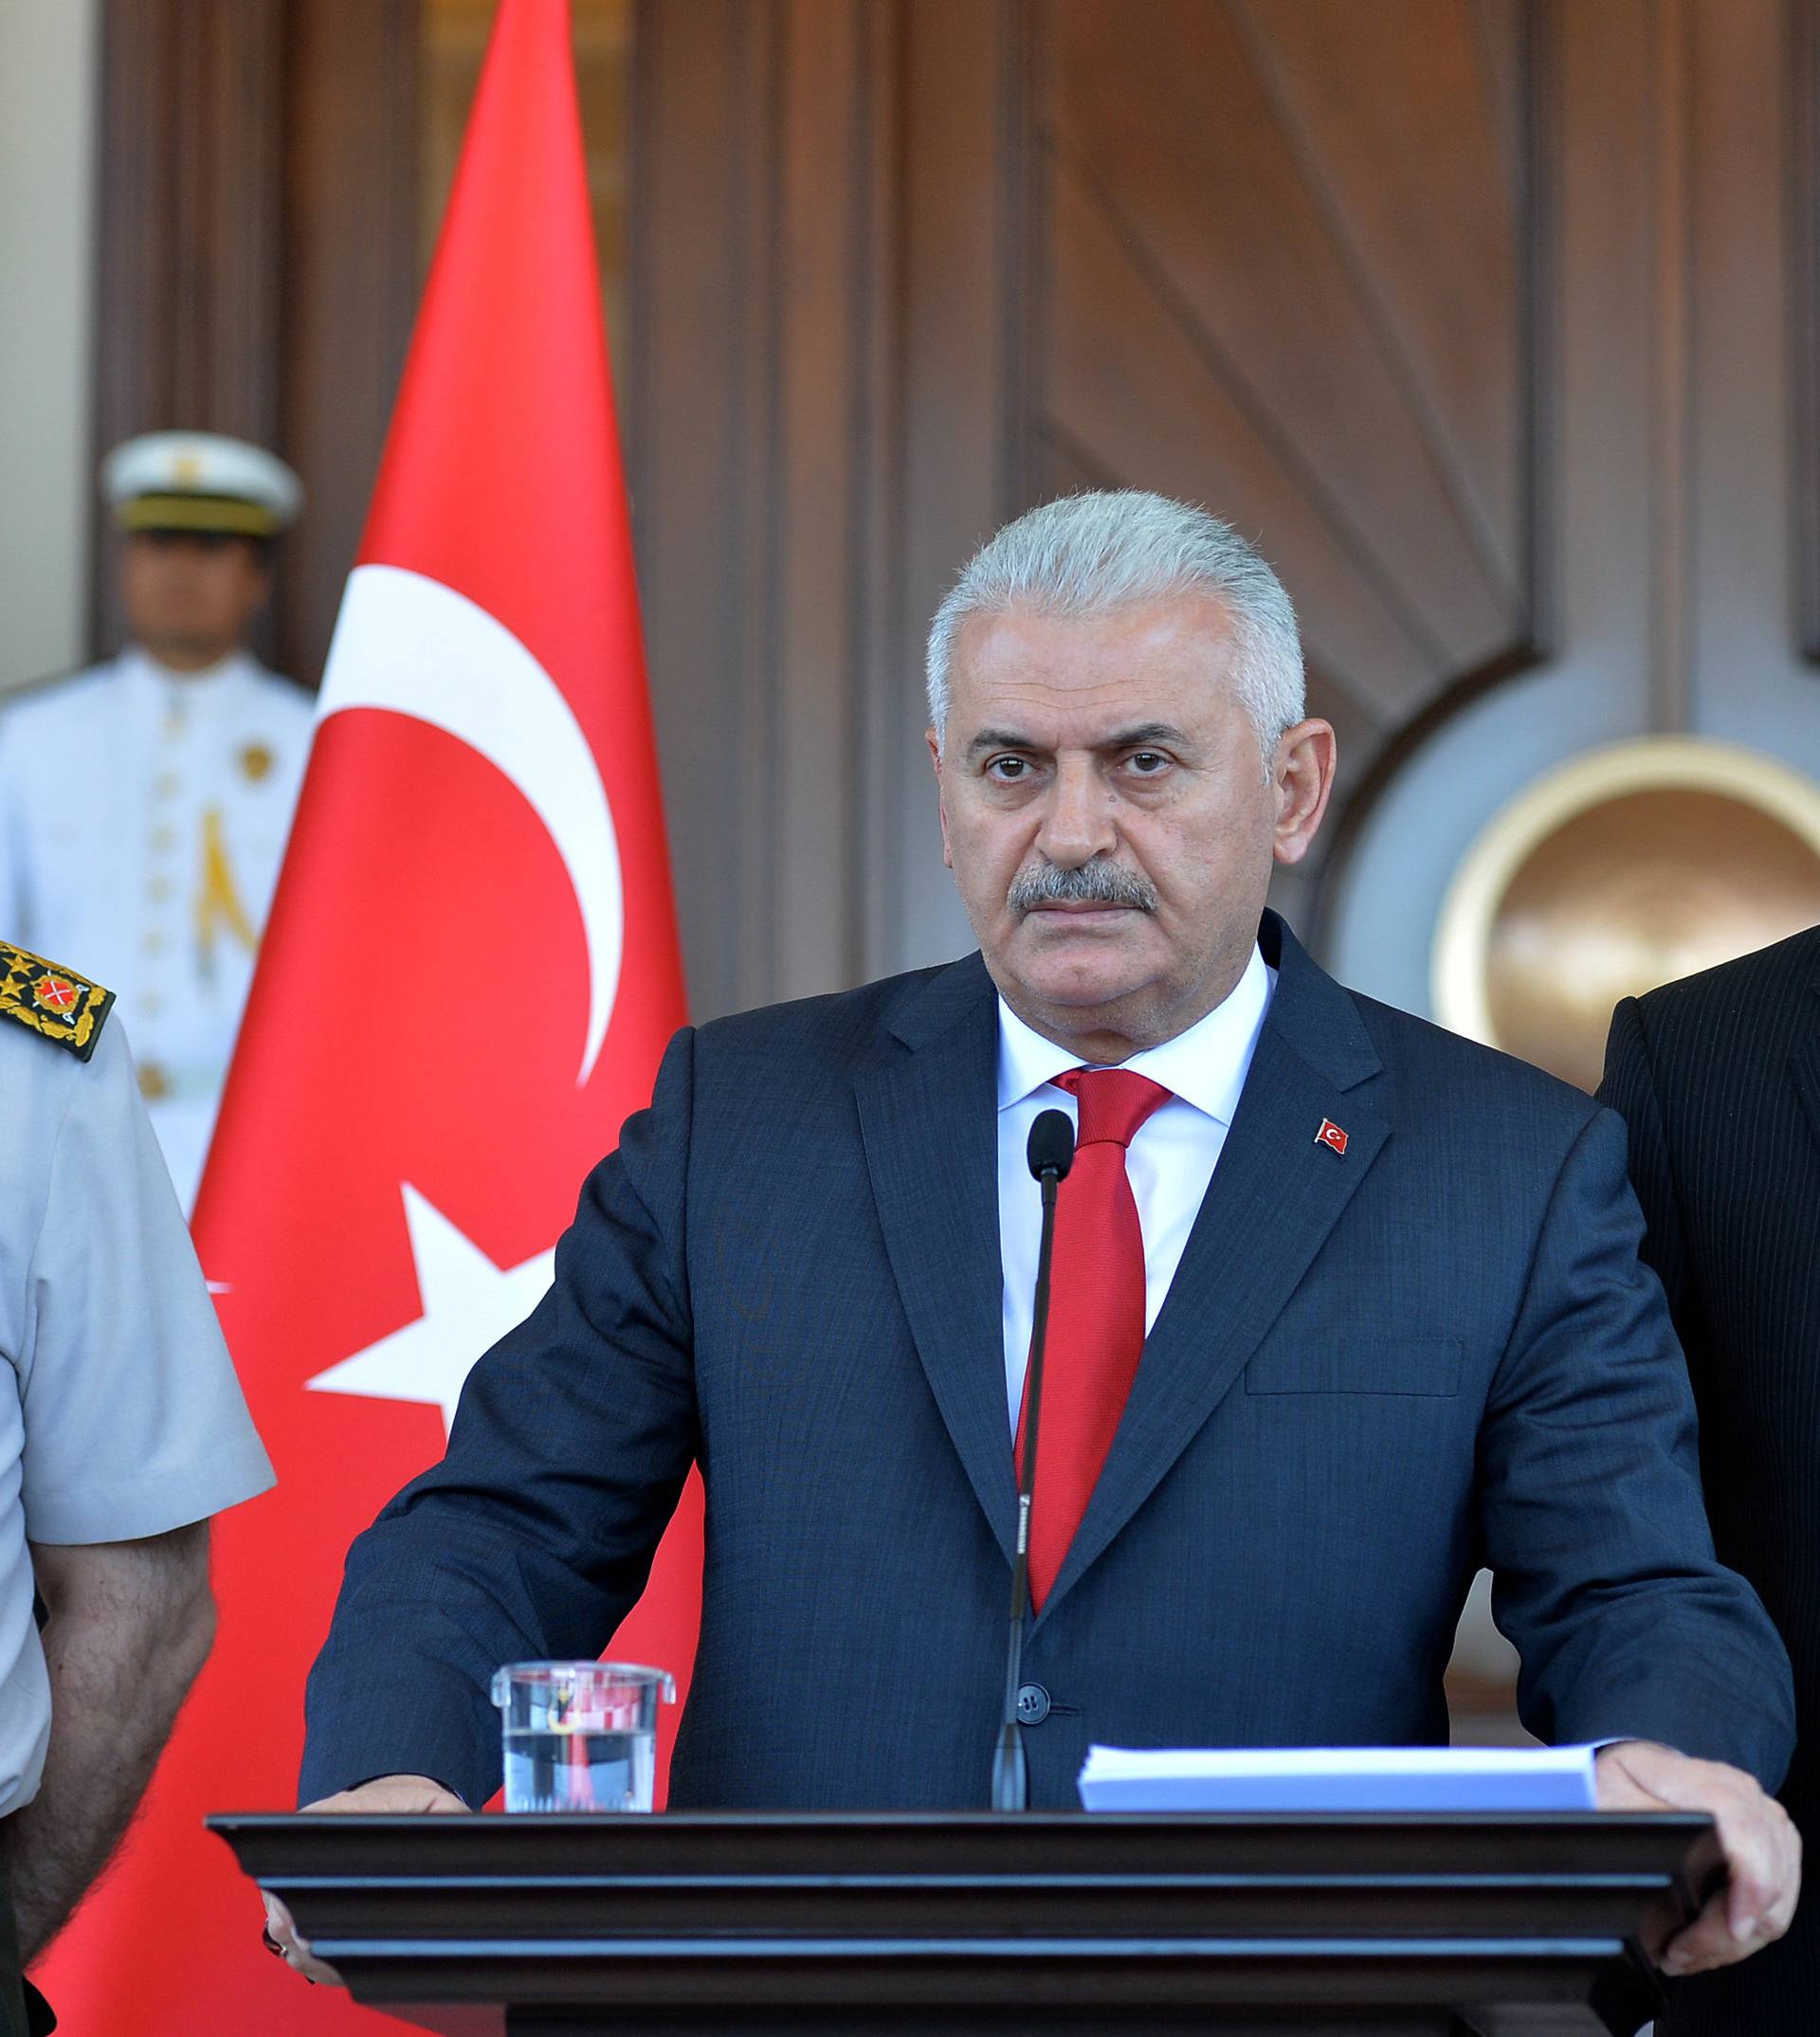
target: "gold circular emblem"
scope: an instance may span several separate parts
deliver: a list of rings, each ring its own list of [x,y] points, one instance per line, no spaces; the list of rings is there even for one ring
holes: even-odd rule
[[[139,1090],[142,1098],[148,1102],[159,1100],[169,1095],[170,1083],[160,1064],[152,1061],[142,1061],[137,1065],[136,1072]]]
[[[242,774],[249,782],[257,783],[268,775],[275,761],[272,750],[262,741],[250,741],[240,750],[238,761]]]
[[[1752,952],[1820,921],[1820,785],[1770,756],[1709,739],[1678,737],[1639,739],[1592,752],[1538,778],[1489,822],[1464,856],[1443,905],[1431,964],[1435,1014],[1450,1028],[1512,1052],[1586,1088],[1597,1086],[1612,1009],[1621,1000]]]

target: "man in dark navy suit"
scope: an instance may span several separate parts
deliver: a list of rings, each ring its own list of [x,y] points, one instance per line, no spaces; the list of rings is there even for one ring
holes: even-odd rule
[[[1334,781],[1334,731],[1304,717],[1296,620],[1275,575],[1225,524],[1156,496],[1095,494],[1046,506],[1003,530],[966,568],[930,637],[931,735],[947,854],[982,952],[955,965],[681,1033],[619,1150],[591,1175],[544,1302],[473,1370],[442,1464],[405,1490],[354,1547],[332,1632],[311,1679],[303,1794],[337,1809],[430,1810],[483,1801],[500,1773],[488,1676],[504,1660],[594,1654],[634,1600],[691,1463],[707,1490],[703,1628],[670,1787],[679,1806],[983,1807],[997,1723],[1037,1201],[1022,1148],[1040,1109],[1074,1116],[1080,1149],[1063,1191],[1037,1491],[1025,1711],[1032,1802],[1066,1807],[1088,1742],[1223,1746],[1445,1741],[1442,1674],[1467,1583],[1483,1560],[1522,1662],[1521,1713],[1543,1739],[1598,1742],[1601,1799],[1713,1810],[1732,1864],[1732,1887],[1675,1944],[1677,1965],[1734,1960],[1786,1929],[1799,1873],[1791,1828],[1772,1800],[1792,1743],[1787,1660],[1753,1591],[1715,1558],[1701,1499],[1692,1400],[1658,1282],[1641,1265],[1621,1121],[1549,1078],[1340,989],[1263,906],[1271,868],[1306,854]]]

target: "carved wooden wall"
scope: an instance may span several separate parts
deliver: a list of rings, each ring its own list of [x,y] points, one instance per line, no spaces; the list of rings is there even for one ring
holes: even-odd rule
[[[895,759],[869,816],[885,882],[866,892],[873,940],[853,950],[854,971],[951,953],[966,937],[937,858],[914,687],[920,627],[967,548],[1001,519],[1054,492],[1087,485],[1145,485],[1209,503],[1261,541],[1295,594],[1307,629],[1313,706],[1342,732],[1341,806],[1388,751],[1448,701],[1533,662],[1540,637],[1538,541],[1543,452],[1545,197],[1538,161],[1545,44],[1535,9],[1498,0],[1409,0],[1364,9],[1341,0],[919,0],[897,12],[896,92],[900,164],[892,260],[899,378],[868,452],[888,463],[897,418],[897,579],[879,600],[889,682],[874,718]],[[1319,861],[1281,890],[1291,914],[1305,918]]]
[[[1317,708],[1342,725],[1356,765],[1460,679],[1524,658],[1534,641],[1532,368],[1530,50],[1522,14],[1445,0],[1361,9],[1344,0],[1256,0],[1214,8],[1190,0],[1146,9],[1140,36],[1119,0],[1068,0],[1046,15],[1045,84],[1038,100],[1046,287],[1037,321],[1039,491],[1092,481],[1151,485],[1212,505],[1261,540],[1302,609]]]
[[[693,1005],[702,1011],[856,981],[877,963],[882,918],[879,813],[886,753],[876,706],[884,688],[898,523],[892,497],[894,308],[890,288],[896,167],[893,116],[897,10],[858,0],[689,0],[644,8],[637,19],[630,364],[625,409],[646,627]]]
[[[320,677],[335,619],[364,521],[420,286],[414,92],[418,45],[416,0],[289,0],[282,119],[287,214],[279,246],[282,294],[280,448],[298,463],[310,490],[310,515],[286,537],[279,591],[281,639],[289,670],[311,684]]]
[[[284,0],[110,0],[103,12],[95,444],[102,451],[128,435],[183,421],[274,444],[279,434],[282,277],[273,257],[282,219],[282,129],[269,116],[282,90]],[[98,639],[110,646],[118,638],[113,540],[96,546],[95,615]]]
[[[1816,326],[1813,291],[1814,6],[1811,0],[1574,0],[1549,8],[1541,90],[1548,192],[1543,210],[1551,360],[1532,429],[1550,444],[1538,521],[1547,558],[1547,658],[1540,665],[1466,703],[1410,745],[1361,817],[1356,800],[1322,891],[1320,933],[1326,959],[1348,980],[1386,1001],[1425,1009],[1444,895],[1463,855],[1488,818],[1541,773],[1593,746],[1645,734],[1697,735],[1756,748],[1820,777],[1820,697],[1814,674]]]
[[[417,289],[411,80],[416,47],[415,0],[105,0],[94,444],[102,450],[134,432],[176,427],[225,431],[277,447],[304,473],[310,513],[282,545],[277,611],[264,627],[264,653],[310,684],[316,682],[361,524]],[[111,649],[119,635],[112,536],[96,547],[96,645]]]
[[[635,34],[630,325],[622,392],[653,683],[694,1006],[703,1015],[956,953],[967,937],[937,850],[917,669],[924,621],[966,550],[1007,516],[1062,487],[1151,485],[1207,501],[1262,542],[1302,610],[1316,706],[1340,726],[1346,799],[1325,840],[1338,845],[1402,756],[1468,696],[1558,652],[1561,518],[1611,482],[1556,410],[1567,357],[1600,362],[1614,415],[1673,349],[1726,340],[1674,310],[1674,264],[1726,207],[1723,245],[1786,282],[1806,390],[1816,331],[1811,153],[1816,0],[643,0]],[[303,469],[314,509],[287,555],[278,650],[302,677],[316,676],[365,503],[416,289],[412,0],[110,0],[99,443],[188,410],[194,422],[269,434]],[[1756,106],[1732,144],[1693,99],[1727,25],[1788,37],[1786,102]],[[1782,489],[1758,489],[1751,535],[1809,561],[1788,642],[1820,644],[1812,405],[1807,407],[1793,540]],[[1692,504],[1672,429],[1657,436],[1654,500],[1682,505],[1656,532],[1611,527],[1612,586],[1669,578]],[[1660,312],[1619,346],[1597,331],[1597,304],[1632,305],[1631,276]],[[1605,161],[1564,221],[1556,189],[1571,100],[1574,160]],[[1639,245],[1626,191],[1660,186],[1663,228]],[[1791,231],[1779,224],[1785,159],[1808,192]],[[1316,923],[1307,881],[1283,887],[1293,918]]]

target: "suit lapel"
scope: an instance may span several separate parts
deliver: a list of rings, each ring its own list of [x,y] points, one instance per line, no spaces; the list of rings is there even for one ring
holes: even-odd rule
[[[977,955],[936,976],[912,1001],[892,1028],[910,1051],[859,1080],[856,1091],[868,1170],[886,1250],[913,1337],[938,1410],[989,1521],[1010,1560],[1014,1537],[1015,1497],[1003,1357],[1002,1275],[997,1202],[997,1022],[992,984]]]
[[[1265,928],[1266,959],[1276,944],[1280,979],[1227,1142],[1162,1309],[1146,1342],[1133,1391],[1098,1484],[1044,1610],[1044,1619],[1136,1513],[1232,1387],[1360,1185],[1391,1130],[1384,1115],[1356,1090],[1365,1083],[1381,1092],[1380,1065],[1350,995],[1316,968],[1272,915]],[[1328,1119],[1347,1134],[1343,1156],[1317,1140]]]

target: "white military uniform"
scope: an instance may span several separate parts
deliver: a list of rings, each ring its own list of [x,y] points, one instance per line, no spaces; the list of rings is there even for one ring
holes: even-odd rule
[[[139,1082],[185,1212],[192,1207],[305,763],[314,712],[309,697],[239,651],[206,672],[170,672],[138,648],[85,672],[0,699],[0,936],[49,955],[77,957],[115,992],[136,1048]],[[267,539],[296,518],[302,490],[293,472],[264,449],[214,434],[161,431],[118,446],[102,464],[102,489],[126,531]]]
[[[80,978],[29,970],[33,958],[0,945],[0,1816],[29,1801],[39,1783],[50,1725],[49,1680],[33,1613],[34,1583],[27,1543],[82,1544],[146,1538],[202,1519],[269,1487],[273,1471],[246,1410],[183,1220],[138,1094],[124,1036],[116,1019],[100,1026],[87,1064],[55,1039],[72,996],[92,991]],[[49,1018],[27,1016],[35,989]]]
[[[0,928],[33,951],[75,957],[116,992],[136,1051],[141,1084],[184,1210],[191,1209],[306,761],[314,713],[310,697],[240,652],[204,673],[173,674],[135,648],[116,660],[0,703]]]

